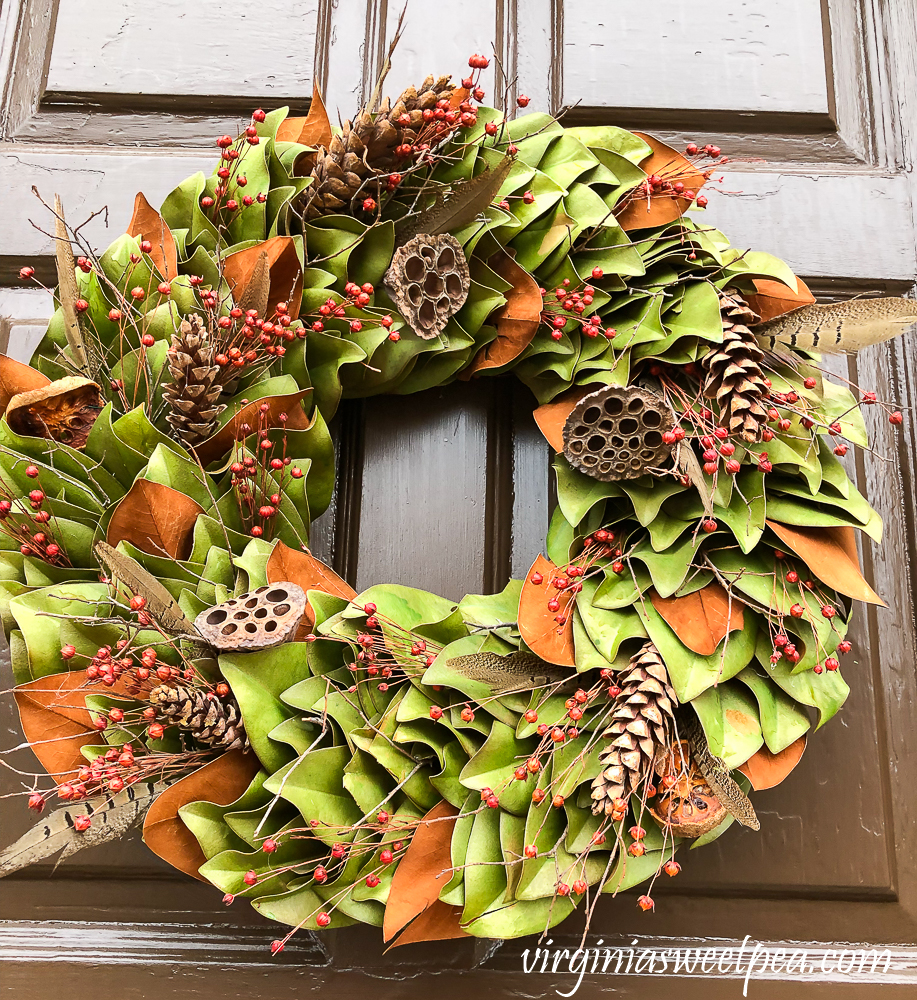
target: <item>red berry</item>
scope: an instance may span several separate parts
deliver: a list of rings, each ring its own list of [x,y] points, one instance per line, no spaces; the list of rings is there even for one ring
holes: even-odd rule
[[[82,815],[75,817],[73,821],[74,829],[80,832],[84,832],[91,827],[91,818],[87,815]]]
[[[557,885],[557,890],[556,888],[557,895],[566,896],[570,894],[570,886],[567,884],[562,882]]]
[[[74,306],[78,313],[83,313],[89,309],[89,304],[85,299],[80,298],[75,301]]]
[[[466,706],[461,713],[461,718],[463,722],[469,723],[473,721],[475,716],[473,710],[469,707]]]
[[[331,918],[329,914],[323,911],[318,914],[316,918],[316,923],[318,926],[323,928],[328,926],[331,922]]]
[[[68,644],[61,648],[61,657],[66,660],[73,658],[76,654],[77,650],[72,644]]]
[[[393,854],[391,850],[386,849],[381,851],[380,856],[380,862],[383,864],[390,864],[393,860]]]
[[[845,654],[850,652],[852,648],[852,644],[848,640],[844,640],[838,644],[837,649],[841,654]]]
[[[899,425],[903,423],[903,415],[900,411],[896,411],[889,415],[889,422],[895,425]]]
[[[823,617],[830,620],[837,615],[836,608],[826,605],[821,607],[821,613]]]
[[[429,717],[435,721],[437,721],[442,718],[443,714],[443,709],[437,705],[432,705],[429,711]]]
[[[663,870],[668,876],[673,877],[677,875],[681,870],[680,864],[673,859],[669,859],[663,867]]]
[[[157,740],[162,738],[164,731],[164,727],[159,723],[152,723],[148,728],[147,732],[150,738]]]
[[[554,808],[562,808],[564,804],[565,800],[563,796],[558,794],[554,796],[552,800],[552,804]]]
[[[538,853],[538,849],[534,844],[530,844],[525,846],[524,853],[527,858],[535,858]]]
[[[282,940],[274,940],[271,944],[270,948],[272,956],[278,954],[284,950],[285,945]]]
[[[376,201],[372,197],[368,197],[363,200],[362,206],[364,211],[370,213],[375,211],[377,207]]]
[[[538,714],[534,709],[530,709],[525,712],[524,717],[528,723],[533,724],[538,721]]]
[[[324,866],[318,865],[313,872],[313,879],[321,884],[326,881],[328,877],[328,873]]]
[[[43,796],[38,793],[33,793],[29,796],[28,803],[28,808],[40,813],[44,809],[45,803]]]
[[[797,603],[792,606],[790,610],[791,616],[795,618],[801,618],[805,612],[805,608],[801,605]]]
[[[786,578],[787,582],[794,584],[798,582],[799,578],[798,574],[795,570],[791,570],[786,574]]]
[[[34,267],[26,266],[20,269],[19,274],[20,279],[24,280],[28,280],[34,277],[35,271]]]
[[[840,665],[838,660],[834,657],[830,657],[825,660],[825,667],[830,671],[836,671]]]
[[[646,911],[654,909],[655,904],[651,897],[647,895],[642,895],[638,898],[637,905],[641,910]]]
[[[262,850],[266,853],[274,853],[278,849],[278,845],[276,841],[271,838],[267,838],[262,845]]]
[[[530,98],[523,94],[517,97],[517,104],[520,108],[524,108],[528,106],[530,102]]]

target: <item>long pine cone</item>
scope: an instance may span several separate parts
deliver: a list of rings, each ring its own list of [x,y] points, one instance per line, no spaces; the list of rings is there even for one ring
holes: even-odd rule
[[[164,386],[163,393],[171,409],[166,418],[172,428],[173,435],[188,447],[193,447],[209,437],[216,429],[219,417],[226,406],[218,402],[222,389],[221,376],[222,370],[214,361],[217,351],[200,316],[193,315],[181,323],[179,331],[172,336],[172,344],[168,353],[168,363],[172,381]]]
[[[233,701],[220,699],[205,692],[187,688],[159,685],[151,691],[149,699],[151,704],[156,707],[163,718],[185,730],[199,742],[227,750],[247,748],[249,744],[238,705]]]
[[[615,800],[627,800],[630,795],[636,792],[651,774],[657,753],[670,743],[674,727],[674,709],[678,703],[663,660],[653,643],[647,642],[632,658],[629,666],[618,680],[621,691],[617,697],[611,723],[603,734],[611,743],[600,754],[601,770],[592,783],[593,813],[611,815],[616,809]]]
[[[363,108],[352,121],[345,122],[341,135],[335,135],[327,149],[319,147],[311,173],[314,182],[302,193],[298,210],[305,222],[326,214],[350,212],[353,201],[367,178],[394,170],[400,161],[394,151],[401,145],[413,145],[424,123],[423,110],[434,109],[439,100],[450,99],[455,89],[448,75],[435,79],[429,75],[418,89],[412,86],[406,89],[390,107],[386,98],[379,112],[372,114]]]
[[[765,355],[747,324],[758,322],[758,317],[739,293],[734,291],[720,293],[720,308],[724,333],[722,344],[715,347],[703,358],[703,365],[707,374],[704,389],[705,396],[718,402],[720,424],[749,443],[761,441],[761,432],[767,420],[767,407],[765,402],[769,392],[761,366]]]

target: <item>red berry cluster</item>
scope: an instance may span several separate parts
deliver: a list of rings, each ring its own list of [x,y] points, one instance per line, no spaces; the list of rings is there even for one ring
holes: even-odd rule
[[[544,287],[540,289],[544,304],[541,314],[541,321],[550,328],[552,340],[560,341],[571,322],[574,330],[577,326],[584,336],[594,338],[601,334],[610,341],[617,335],[613,328],[603,328],[601,318],[597,313],[586,315],[594,302],[595,288],[583,282],[572,288],[570,279],[564,278],[561,284],[554,289],[552,298]],[[602,273],[600,269],[596,269],[600,277]]]
[[[23,556],[33,557],[55,566],[71,566],[70,561],[63,547],[55,536],[50,526],[53,515],[43,507],[47,499],[43,490],[39,488],[32,490],[25,496],[16,496],[0,484],[0,531],[19,545],[19,550]],[[28,465],[25,471],[29,478],[38,479],[40,471],[36,465]],[[40,530],[32,530],[36,524]]]
[[[246,153],[249,148],[260,143],[257,125],[265,120],[266,114],[259,109],[252,116],[251,123],[237,139],[225,134],[215,141],[221,152],[221,162],[216,172],[218,178],[213,197],[206,195],[200,199],[200,206],[218,226],[224,225],[234,213],[257,202],[264,205],[268,195],[264,192],[253,194],[245,190],[249,181],[240,169]]]

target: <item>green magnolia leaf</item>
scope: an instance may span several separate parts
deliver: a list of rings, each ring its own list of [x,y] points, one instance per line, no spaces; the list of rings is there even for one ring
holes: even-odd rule
[[[734,682],[728,681],[715,687],[708,688],[690,702],[701,720],[711,753],[722,759],[728,768],[734,769],[747,760],[763,745],[764,739],[756,700],[744,686]]]
[[[808,715],[797,702],[758,669],[751,665],[738,674],[736,680],[743,682],[753,693],[758,703],[760,721],[764,740],[769,751],[774,754],[778,754],[807,732],[810,727]]]

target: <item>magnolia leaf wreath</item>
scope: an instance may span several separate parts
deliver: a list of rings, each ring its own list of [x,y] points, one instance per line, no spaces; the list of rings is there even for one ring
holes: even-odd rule
[[[651,910],[654,879],[678,874],[677,850],[715,840],[735,821],[759,829],[749,792],[779,784],[800,760],[809,733],[837,713],[849,691],[839,669],[853,599],[882,604],[859,571],[855,530],[879,542],[882,524],[840,463],[850,445],[868,446],[859,407],[877,397],[825,377],[818,352],[850,351],[892,336],[917,319],[913,301],[881,298],[821,306],[781,260],[732,247],[723,234],[684,214],[707,203],[701,189],[724,159],[714,145],[677,152],[654,138],[611,126],[567,128],[546,113],[509,118],[482,103],[479,55],[465,81],[431,77],[332,130],[318,93],[306,119],[257,110],[240,137],[221,136],[216,170],[184,180],[156,211],[139,193],[129,231],[98,256],[54,203],[59,305],[30,366],[0,357],[0,595],[23,730],[50,779],[24,774],[29,807],[50,813],[0,856],[0,874],[118,836],[142,821],[144,842],[169,863],[290,928],[295,930],[373,923],[395,944],[468,935],[504,939],[546,930],[578,909],[589,916],[598,898],[649,882],[637,904]],[[332,500],[335,458],[328,423],[343,398],[405,392],[512,372],[535,394],[535,418],[554,450],[558,500],[542,557],[500,593],[452,601],[408,587],[380,584],[360,594],[309,552],[309,525]]]

